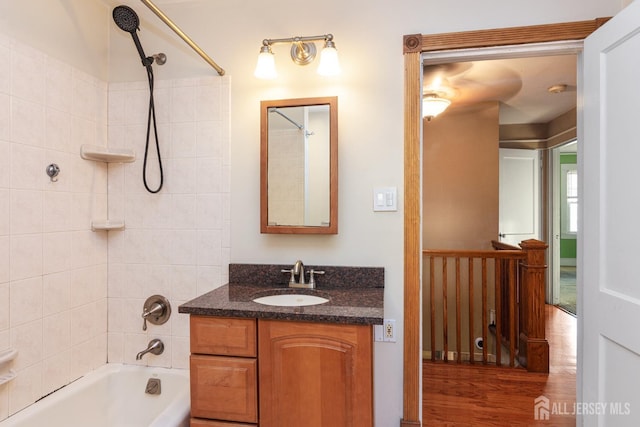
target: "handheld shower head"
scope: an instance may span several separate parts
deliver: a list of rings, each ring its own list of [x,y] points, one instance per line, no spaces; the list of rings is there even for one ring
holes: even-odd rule
[[[133,39],[135,45],[141,58],[143,66],[148,67],[153,63],[153,57],[147,57],[144,52],[136,32],[139,28],[139,19],[135,11],[127,6],[121,5],[114,8],[112,12],[113,19],[118,27],[122,30],[130,33]]]
[[[121,5],[114,8],[112,13],[114,21],[119,28],[124,31],[131,33],[135,33],[139,28],[139,24],[140,22],[138,17],[134,10],[127,6]]]
[[[145,149],[143,165],[143,181],[146,189],[151,193],[156,193],[160,191],[163,185],[163,171],[156,123],[155,104],[153,95],[154,83],[153,69],[151,65],[155,60],[160,66],[166,62],[166,57],[163,53],[146,57],[137,34],[139,27],[140,21],[135,11],[131,8],[122,4],[113,9],[112,14],[115,24],[122,30],[130,33],[140,56],[144,67],[146,68],[150,91],[149,98],[149,108]],[[159,186],[155,189],[151,189],[147,183],[147,176],[146,172],[150,137],[152,130],[155,137],[155,142],[160,178]],[[138,356],[141,356],[145,352],[141,352]]]

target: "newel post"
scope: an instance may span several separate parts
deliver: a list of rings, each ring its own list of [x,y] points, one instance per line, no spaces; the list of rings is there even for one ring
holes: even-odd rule
[[[519,360],[522,365],[526,366],[528,371],[549,373],[549,345],[545,335],[545,301],[546,279],[546,254],[547,244],[536,239],[521,241],[520,246],[527,255],[521,265],[520,301],[520,323]]]

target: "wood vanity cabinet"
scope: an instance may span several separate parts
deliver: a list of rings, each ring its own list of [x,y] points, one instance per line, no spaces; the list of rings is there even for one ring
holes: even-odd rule
[[[323,427],[332,426],[373,427],[373,351],[372,326],[256,319],[225,318],[191,315],[191,427],[239,427],[252,426],[269,427]]]
[[[260,427],[319,427],[334,426],[373,427],[372,360],[372,327],[365,325],[314,323],[259,319],[258,323],[260,402]]]
[[[190,373],[191,377],[191,427],[227,427],[256,426],[258,419],[257,360],[256,319],[246,319],[226,318],[190,315],[191,343]]]
[[[255,424],[232,423],[221,421],[207,420],[191,418],[190,427],[253,427],[257,425]]]

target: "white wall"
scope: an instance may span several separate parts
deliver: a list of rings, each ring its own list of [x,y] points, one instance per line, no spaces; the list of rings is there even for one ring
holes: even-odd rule
[[[231,262],[293,262],[297,257],[308,263],[382,266],[386,268],[385,315],[402,325],[403,277],[403,211],[374,214],[371,209],[371,188],[383,185],[396,185],[401,196],[403,189],[403,73],[402,38],[404,34],[445,32],[582,20],[616,14],[626,0],[524,0],[516,3],[506,0],[461,0],[457,2],[410,0],[401,3],[377,0],[328,1],[301,18],[299,3],[292,0],[215,2],[202,0],[187,2],[157,1],[169,16],[225,69],[232,79],[231,92]],[[339,99],[339,133],[340,231],[337,236],[272,236],[259,234],[259,100],[336,95]],[[105,45],[98,43],[95,52],[92,46],[62,47],[63,43],[85,32],[77,25],[88,11],[82,10],[81,0],[70,2],[35,0],[21,1],[1,0],[0,15],[10,32],[38,46],[44,46],[61,59],[83,70],[97,66],[91,61]],[[252,75],[261,39],[322,34],[332,32],[341,57],[343,72],[338,78],[326,79],[318,77],[311,67],[292,66],[286,45],[274,47],[281,75],[276,81],[258,81]],[[215,75],[211,69],[139,2],[127,0],[142,17],[140,37],[147,53],[166,52],[170,61],[163,67],[156,67],[158,80]],[[402,338],[395,344],[376,344],[376,426],[397,426],[402,412]],[[115,28],[107,14],[110,52],[108,78],[111,82],[143,80],[144,73],[129,35]],[[52,7],[73,25],[56,25],[57,35],[47,26],[34,25],[27,9],[40,10]],[[96,32],[104,34],[104,21],[96,20]],[[108,0],[109,9],[120,2]],[[99,77],[104,70],[99,67],[95,74]]]
[[[91,75],[105,82],[108,76],[109,47],[106,41],[111,23],[110,7],[100,1],[74,0],[0,0],[0,28],[4,34],[14,37],[22,42]]]

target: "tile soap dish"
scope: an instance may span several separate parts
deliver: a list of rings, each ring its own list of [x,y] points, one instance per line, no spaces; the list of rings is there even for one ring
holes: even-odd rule
[[[0,352],[0,385],[4,384],[14,379],[16,375],[14,371],[8,368],[9,363],[14,360],[18,353],[18,351],[14,349],[8,349]]]
[[[81,145],[81,156],[83,159],[96,161],[110,163],[127,163],[135,161],[135,153],[131,150],[127,149],[111,148],[89,145]]]
[[[112,230],[122,230],[126,227],[124,221],[118,220],[117,221],[111,220],[103,220],[99,221],[91,221],[91,227],[92,231],[96,231],[105,230],[107,231]]]

